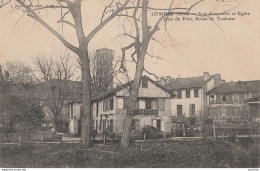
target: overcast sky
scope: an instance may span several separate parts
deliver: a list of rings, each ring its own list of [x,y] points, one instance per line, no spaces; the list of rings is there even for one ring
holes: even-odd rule
[[[260,0],[248,0],[244,1],[235,0],[232,4],[217,2],[214,0],[205,0],[205,2],[194,8],[192,12],[219,12],[228,9],[230,13],[235,12],[247,12],[251,15],[242,17],[236,15],[236,21],[200,21],[196,22],[186,21],[171,21],[167,23],[167,29],[172,38],[172,42],[168,37],[162,25],[160,32],[156,33],[155,37],[165,45],[164,47],[157,43],[151,41],[149,51],[155,55],[160,56],[162,60],[155,60],[148,57],[145,63],[145,68],[159,76],[186,77],[200,76],[206,71],[212,74],[220,73],[225,81],[254,80],[260,80],[260,12],[259,8],[260,4]],[[55,37],[39,24],[26,16],[21,17],[23,12],[9,12],[11,8],[10,6],[0,9],[0,62],[3,63],[9,60],[18,60],[30,62],[32,58],[40,54],[46,54],[48,55],[63,49],[63,46],[56,37]],[[114,50],[116,55],[120,56],[120,48],[125,45],[123,40],[114,39],[121,30],[117,20],[114,20],[108,25],[92,40],[90,45],[91,49],[96,49],[105,47]],[[88,0],[82,14],[85,25],[85,33],[88,33],[92,28],[98,24],[104,5],[102,1],[92,0]],[[55,11],[44,14],[44,19],[48,22],[59,32],[61,32],[60,25],[55,23],[60,15],[60,11]],[[71,42],[76,45],[75,33],[68,26],[64,26],[64,36]],[[149,2],[155,7],[167,7],[170,1],[160,1]],[[174,5],[179,7],[187,5],[186,1],[182,0],[176,0]],[[150,11],[148,16],[150,20],[156,19]],[[130,67],[132,74],[135,67]]]

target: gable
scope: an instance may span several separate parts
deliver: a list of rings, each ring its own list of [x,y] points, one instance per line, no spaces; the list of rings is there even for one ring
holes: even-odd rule
[[[155,84],[148,79],[147,82],[147,88],[143,88],[142,83],[141,84],[139,88],[139,97],[156,97],[169,98],[171,97],[170,94]],[[116,93],[116,96],[129,96],[129,87],[130,86],[126,87],[120,90]]]

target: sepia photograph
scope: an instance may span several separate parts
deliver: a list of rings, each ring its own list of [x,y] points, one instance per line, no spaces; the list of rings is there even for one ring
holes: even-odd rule
[[[260,0],[255,0],[0,0],[0,171],[23,171],[41,168],[132,168],[170,168],[187,169],[204,168],[231,169],[238,168],[249,171],[259,171],[260,161]]]

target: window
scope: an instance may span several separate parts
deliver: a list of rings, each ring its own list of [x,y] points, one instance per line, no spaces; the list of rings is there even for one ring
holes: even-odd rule
[[[114,99],[112,98],[113,99],[109,99],[109,110],[113,110],[114,104]]]
[[[190,116],[195,116],[195,104],[190,104]]]
[[[73,119],[73,102],[71,105],[71,119]]]
[[[199,97],[199,94],[198,89],[194,89],[194,97]]]
[[[222,107],[222,116],[227,116],[227,107]]]
[[[157,118],[156,123],[156,127],[160,132],[161,130],[161,120],[158,120]]]
[[[190,98],[190,90],[186,90],[186,98]]]
[[[99,103],[97,101],[96,106],[96,117],[98,117],[99,109]]]
[[[98,130],[98,120],[96,120],[96,126],[95,124],[96,128],[94,129]]]
[[[123,98],[123,109],[128,109],[128,98]]]
[[[82,119],[83,113],[83,106],[80,106],[80,119]]]
[[[232,114],[233,116],[237,116],[238,112],[238,107],[233,107],[232,110]]]
[[[113,129],[114,127],[114,120],[112,118],[109,122],[109,124]]]
[[[100,119],[99,130],[101,130],[102,120],[103,119]]]
[[[108,109],[108,99],[104,99],[103,102],[103,111],[107,111]]]
[[[182,116],[182,105],[177,105],[177,116]]]
[[[146,100],[145,101],[145,109],[152,109],[152,100],[148,99]]]
[[[140,130],[140,120],[136,119],[133,119],[131,125],[131,131],[136,131]]]
[[[215,96],[214,95],[210,95],[210,103],[215,103]]]
[[[233,102],[238,102],[239,100],[239,93],[236,93],[232,95]]]
[[[246,100],[250,98],[251,98],[252,94],[250,92],[246,92],[248,93],[245,93],[245,98]]]
[[[211,115],[215,115],[215,110],[217,110],[213,107],[210,108],[210,113]]]
[[[142,79],[142,88],[148,88],[148,80],[146,79]]]
[[[107,129],[106,128],[106,120],[103,120],[103,130]]]
[[[180,90],[178,91],[177,92],[177,97],[178,99],[182,99],[182,91]]]
[[[227,101],[227,97],[226,94],[222,94],[222,98],[221,98],[223,102],[226,102]]]

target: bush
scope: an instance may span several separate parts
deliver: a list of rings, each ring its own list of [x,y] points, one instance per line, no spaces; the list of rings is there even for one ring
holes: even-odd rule
[[[143,129],[143,134],[145,134],[146,139],[153,138],[163,138],[163,133],[156,128],[151,126],[145,126]]]

